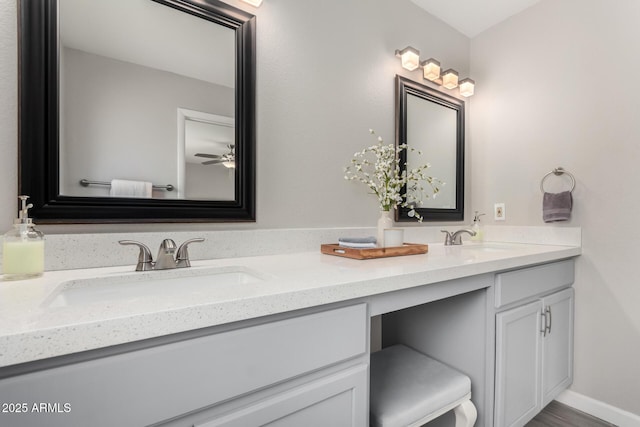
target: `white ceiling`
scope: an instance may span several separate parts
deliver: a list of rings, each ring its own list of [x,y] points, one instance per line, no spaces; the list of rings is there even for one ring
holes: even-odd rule
[[[510,17],[539,2],[541,0],[410,0],[414,3],[467,36],[467,37],[472,38],[485,30]]]

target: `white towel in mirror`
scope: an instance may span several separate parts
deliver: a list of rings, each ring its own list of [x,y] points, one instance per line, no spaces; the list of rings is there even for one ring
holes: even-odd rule
[[[152,197],[152,182],[115,179],[111,181],[110,196],[117,197],[127,197],[150,198]]]

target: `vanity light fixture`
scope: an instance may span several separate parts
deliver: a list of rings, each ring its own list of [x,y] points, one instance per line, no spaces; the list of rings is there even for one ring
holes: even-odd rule
[[[418,68],[420,64],[419,59],[419,51],[411,46],[407,46],[407,47],[401,50],[396,50],[395,55],[401,58],[402,67],[410,71],[412,71]]]
[[[458,72],[452,69],[447,69],[449,70],[444,71],[442,75],[442,86],[448,89],[453,89],[457,87],[458,85]]]
[[[466,97],[472,96],[474,93],[475,81],[469,78],[464,78],[466,79],[461,80],[459,84],[459,87],[460,95]]]
[[[465,78],[459,81],[459,73],[453,69],[448,69],[441,73],[441,63],[433,57],[423,61],[419,61],[419,51],[408,45],[405,49],[395,51],[395,55],[401,58],[402,66],[407,70],[412,71],[418,68],[422,68],[422,72],[424,79],[432,82],[445,88],[451,90],[459,87],[460,96],[467,97],[474,95],[475,81],[469,78]]]
[[[423,75],[425,79],[432,81],[439,79],[441,70],[441,63],[433,58],[428,59],[428,60],[420,62],[420,65],[423,69]]]
[[[255,7],[259,7],[261,4],[263,0],[242,0],[245,2]]]

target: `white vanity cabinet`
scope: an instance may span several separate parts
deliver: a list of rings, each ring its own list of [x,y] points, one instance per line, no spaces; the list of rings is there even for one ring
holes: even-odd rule
[[[495,426],[500,427],[523,426],[529,421],[545,406],[572,383],[573,359],[573,321],[574,291],[570,287],[573,282],[573,260],[569,260],[497,274],[496,279],[495,296],[497,312],[496,323]]]
[[[20,372],[0,369],[0,401],[24,406],[25,410],[0,414],[0,425],[19,427],[90,425],[96,427],[159,425],[166,426],[256,426],[268,424],[277,426],[326,425],[326,416],[333,417],[330,425],[350,427],[365,426],[368,401],[368,321],[366,304],[350,306],[283,317],[261,323],[257,321],[239,327],[187,333],[163,338],[164,342],[136,343],[137,348],[128,347],[106,354],[76,355],[28,365]],[[48,411],[36,412],[42,403],[49,406]]]

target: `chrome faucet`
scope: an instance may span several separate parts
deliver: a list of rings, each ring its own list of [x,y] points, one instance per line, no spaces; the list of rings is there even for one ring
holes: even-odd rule
[[[190,267],[190,263],[188,251],[188,244],[196,242],[203,242],[205,238],[196,238],[185,241],[178,249],[173,239],[167,239],[163,240],[160,246],[157,257],[154,263],[149,247],[140,242],[129,240],[121,240],[118,244],[125,245],[133,245],[138,246],[140,250],[136,267],[136,271],[142,271],[159,270],[179,268]]]
[[[441,232],[446,233],[445,240],[445,246],[458,245],[462,245],[462,241],[461,234],[466,233],[470,234],[471,236],[475,236],[476,232],[470,229],[461,229],[454,232],[450,232],[446,230],[441,230]]]

